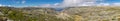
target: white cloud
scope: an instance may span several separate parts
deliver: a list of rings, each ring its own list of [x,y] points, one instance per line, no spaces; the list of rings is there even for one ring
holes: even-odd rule
[[[60,3],[57,3],[53,4],[44,4],[37,6],[34,7],[50,7],[55,8],[56,7],[60,7]]]
[[[23,4],[27,1],[22,1],[21,3]]]
[[[13,6],[11,5],[6,5],[9,6]]]
[[[97,0],[64,0],[62,4],[62,6],[86,6],[94,4]]]
[[[47,4],[42,4],[44,5],[40,5],[40,7],[51,7],[53,5]]]
[[[65,0],[61,3],[49,4],[44,4],[39,6],[44,7],[65,7],[78,6],[91,6],[95,5],[96,1],[99,1],[97,0]]]
[[[0,6],[12,6],[10,5],[6,5],[0,4]]]
[[[20,1],[22,2],[18,1],[15,3],[18,3],[23,4],[27,2],[25,1]]]
[[[101,2],[105,0],[63,0],[63,2],[62,3],[58,3],[46,5],[43,5],[49,7],[49,6],[52,7],[65,7],[78,6],[109,6],[111,4],[107,3],[102,3],[96,4],[96,1],[101,1]]]
[[[2,6],[1,3],[0,6]]]
[[[6,6],[1,4],[0,4],[0,6]]]
[[[120,3],[113,3],[112,5],[116,6],[120,6]]]
[[[55,3],[54,6],[59,6],[60,3]]]
[[[101,3],[97,4],[97,6],[110,6],[112,4],[106,3]]]
[[[86,3],[82,3],[77,6],[94,6],[96,4],[93,2],[84,2]]]

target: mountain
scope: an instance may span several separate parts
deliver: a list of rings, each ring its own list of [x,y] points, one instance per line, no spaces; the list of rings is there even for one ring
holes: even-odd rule
[[[100,6],[102,7],[96,6],[82,6],[80,7],[73,7],[59,8],[48,8],[34,7],[26,7],[22,8],[8,7],[0,7],[0,21],[120,21],[120,16],[119,18],[120,11],[120,7],[112,6]]]
[[[97,7],[72,7],[68,8],[65,10],[63,10],[63,13],[67,14],[69,18],[70,15],[70,17],[74,17],[75,21],[120,21],[119,15],[120,13],[120,7],[109,7],[111,6],[105,7],[101,7],[95,6]]]

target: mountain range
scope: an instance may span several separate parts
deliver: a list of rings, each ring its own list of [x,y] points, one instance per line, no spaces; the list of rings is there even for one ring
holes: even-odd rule
[[[26,7],[22,8],[8,7],[0,7],[0,21],[120,21],[120,7],[116,6],[82,6],[80,7],[72,7],[58,8],[49,8],[35,7]]]

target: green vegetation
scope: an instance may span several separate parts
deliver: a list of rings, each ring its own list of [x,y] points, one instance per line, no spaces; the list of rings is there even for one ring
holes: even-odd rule
[[[79,7],[73,8],[75,7],[67,9],[62,12],[55,12],[57,11],[50,9],[52,8],[18,8],[4,7],[0,7],[0,14],[0,20],[3,19],[1,20],[5,19],[4,20],[6,19],[16,21],[90,21],[88,20],[93,21],[103,21],[116,20],[120,20],[120,19],[116,19],[119,18],[120,18],[120,8],[116,7],[83,7],[77,8]],[[1,14],[5,14],[3,15],[1,15]]]
[[[74,20],[70,18],[68,19],[62,19],[58,18],[54,15],[51,15],[48,13],[52,11],[46,12],[48,11],[44,11],[48,9],[47,8],[43,9],[45,8],[40,9],[39,13],[40,12],[38,15],[38,16],[33,14],[27,13],[23,13],[23,11],[18,11],[18,9],[14,9],[6,7],[1,7],[0,10],[4,15],[1,15],[0,17],[6,17],[11,20],[16,21],[72,21]],[[36,10],[35,12],[37,12]],[[42,11],[41,12],[41,10],[42,10]],[[27,12],[27,11],[26,10],[26,12]],[[54,14],[54,13],[53,12],[53,14]],[[30,16],[27,16],[28,15]]]
[[[3,9],[0,9],[4,15],[4,17],[6,17],[15,21],[35,21],[37,19],[29,17],[25,17],[24,13],[21,12],[23,11],[19,11],[11,9],[5,8],[1,8]]]

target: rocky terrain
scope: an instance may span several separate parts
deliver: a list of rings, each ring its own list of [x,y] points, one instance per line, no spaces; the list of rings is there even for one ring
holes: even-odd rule
[[[120,18],[119,14],[120,16],[120,7],[78,7],[80,8],[76,7],[71,7],[73,8],[69,8],[63,11],[65,13],[69,16],[67,17],[72,16],[77,20],[74,21],[119,21],[120,20],[119,16]]]
[[[120,21],[120,7],[110,6],[105,6],[101,7],[95,6],[85,6],[81,7],[68,7],[57,10],[53,8],[43,8],[29,7],[21,8],[7,7],[0,7],[0,21]]]

